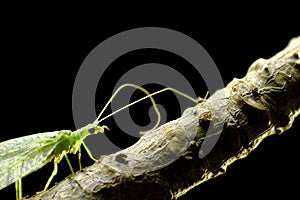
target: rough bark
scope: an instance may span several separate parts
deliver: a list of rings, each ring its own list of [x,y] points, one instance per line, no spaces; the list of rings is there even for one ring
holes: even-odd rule
[[[30,198],[31,199],[149,199],[175,199],[194,187],[209,179],[213,178],[225,172],[228,165],[238,159],[246,157],[263,139],[273,134],[280,134],[291,127],[294,119],[299,113],[300,103],[300,36],[291,40],[286,48],[268,60],[260,58],[251,65],[245,77],[241,79],[234,79],[226,87],[216,92],[208,99],[199,99],[199,103],[195,107],[189,108],[176,120],[167,123],[141,137],[137,143],[128,148],[113,154],[101,157],[98,162],[80,172],[68,177],[48,190]],[[214,141],[218,139],[216,145],[210,150],[201,147]]]

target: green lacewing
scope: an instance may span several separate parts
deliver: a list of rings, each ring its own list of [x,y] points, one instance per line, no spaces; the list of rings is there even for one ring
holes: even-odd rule
[[[83,127],[75,131],[65,130],[49,132],[39,133],[17,138],[11,139],[0,143],[0,190],[15,182],[16,192],[16,199],[22,199],[22,189],[21,178],[22,178],[41,168],[51,161],[54,163],[54,169],[45,186],[43,191],[47,190],[52,180],[57,173],[58,169],[57,168],[58,163],[65,157],[73,175],[75,173],[67,156],[68,153],[78,154],[79,165],[81,170],[81,145],[85,148],[90,158],[97,161],[92,155],[83,140],[88,136],[92,134],[104,133],[105,129],[110,130],[106,125],[100,126],[99,123],[111,116],[125,109],[134,104],[147,98],[150,98],[152,104],[157,115],[157,123],[152,129],[156,128],[160,122],[160,113],[152,96],[167,90],[170,90],[196,103],[197,103],[197,100],[173,88],[165,88],[151,94],[143,88],[135,84],[127,83],[119,87],[114,93],[104,107],[94,122]],[[120,90],[125,87],[132,87],[140,90],[148,95],[127,105],[117,110],[100,120],[101,116],[107,107]]]

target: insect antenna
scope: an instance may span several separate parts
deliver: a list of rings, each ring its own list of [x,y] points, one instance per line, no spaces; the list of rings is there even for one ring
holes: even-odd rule
[[[173,92],[185,98],[186,98],[195,103],[198,103],[198,100],[176,89],[169,87],[163,89],[150,94],[147,90],[142,87],[135,84],[130,83],[126,83],[126,84],[121,85],[113,94],[104,107],[94,122],[96,124],[98,124],[106,119],[119,112],[135,104],[148,98],[150,98],[151,101],[155,111],[157,115],[157,121],[154,127],[151,129],[149,130],[152,130],[158,127],[159,124],[161,119],[161,116],[154,99],[153,96],[168,90]],[[140,90],[146,94],[146,96],[135,101],[127,105],[122,107],[101,119],[100,118],[108,106],[121,89],[125,88],[126,87],[132,87]]]

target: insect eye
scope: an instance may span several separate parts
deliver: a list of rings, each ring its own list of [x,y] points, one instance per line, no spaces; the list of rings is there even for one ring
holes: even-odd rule
[[[95,128],[93,127],[91,128],[90,129],[89,127],[88,132],[92,134],[95,133]]]

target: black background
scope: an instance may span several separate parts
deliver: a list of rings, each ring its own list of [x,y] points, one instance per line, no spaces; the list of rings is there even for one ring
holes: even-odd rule
[[[226,84],[235,77],[240,78],[244,76],[250,64],[260,57],[268,58],[284,48],[290,39],[300,34],[299,25],[293,22],[292,17],[290,23],[283,21],[279,22],[271,16],[266,19],[239,19],[239,16],[229,17],[220,16],[213,20],[208,20],[211,16],[204,17],[196,16],[190,19],[146,20],[138,20],[134,18],[128,21],[112,20],[107,16],[75,17],[55,12],[11,13],[6,15],[1,24],[1,65],[0,69],[1,109],[0,141],[36,133],[66,129],[75,130],[72,113],[72,90],[76,74],[82,62],[92,49],[104,40],[120,32],[134,28],[152,26],[169,28],[183,33],[191,37],[203,46],[216,63]],[[299,129],[299,118],[291,129],[282,135],[269,137],[253,152],[246,158],[233,163],[228,169],[227,173],[203,184],[192,190],[180,199],[195,199],[221,197],[235,199],[243,197],[255,198],[263,194],[271,198],[280,194],[288,197],[297,196],[299,175],[298,170],[299,144],[300,140]],[[52,163],[23,179],[23,194],[30,195],[37,191],[42,190],[53,168]],[[58,182],[69,174],[68,166],[63,160],[59,165],[58,173],[53,182]],[[7,194],[14,199],[14,184],[0,191],[1,196]],[[97,103],[98,111],[109,97],[111,91],[107,91]],[[147,52],[135,58],[148,62],[153,54],[148,55]],[[175,62],[162,56],[158,62],[166,63],[171,67]],[[83,155],[84,167],[92,163],[87,156]],[[110,87],[115,84],[108,77],[103,81]],[[134,63],[134,54],[125,61],[129,63]],[[73,164],[77,165],[76,156],[71,156]],[[176,113],[170,118],[177,118],[180,113]],[[167,104],[172,105],[171,100]],[[199,92],[203,96],[203,91]]]

